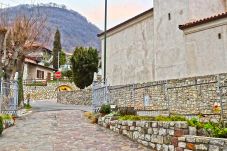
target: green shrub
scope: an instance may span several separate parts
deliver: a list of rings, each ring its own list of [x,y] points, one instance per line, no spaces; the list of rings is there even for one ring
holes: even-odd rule
[[[25,104],[24,108],[28,110],[32,108],[33,107],[29,104]]]
[[[128,115],[136,115],[136,112],[133,107],[120,107],[122,108],[118,108],[119,113],[121,116]]]
[[[103,104],[101,107],[99,112],[103,114],[110,114],[111,110],[111,108],[109,104]]]
[[[208,124],[207,122],[204,126],[205,131],[206,130],[210,137],[226,138],[227,138],[227,128],[225,128],[221,125],[223,124],[218,123],[214,123],[210,122]]]
[[[128,115],[124,115],[126,116],[121,116],[117,119],[123,121],[150,121],[155,120],[151,117],[146,116],[142,116]]]
[[[1,115],[2,119],[5,120],[11,120],[12,119],[12,115],[6,114]]]
[[[187,119],[183,116],[179,115],[165,116],[160,115],[160,116],[155,117],[155,120],[158,121],[187,121]]]
[[[3,120],[1,116],[0,117],[0,136],[2,134],[3,130]]]
[[[194,117],[195,118],[193,118],[189,120],[187,120],[188,125],[194,127],[199,128],[203,128],[204,126],[204,124],[200,122],[199,121],[198,119]]]

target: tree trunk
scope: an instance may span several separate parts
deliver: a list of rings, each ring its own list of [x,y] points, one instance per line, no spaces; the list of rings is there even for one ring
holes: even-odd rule
[[[22,101],[23,102],[24,102],[24,98],[23,83],[23,78],[24,66],[24,62],[25,56],[23,55],[21,56],[20,54],[18,57],[17,67],[18,77],[18,106],[20,106]]]

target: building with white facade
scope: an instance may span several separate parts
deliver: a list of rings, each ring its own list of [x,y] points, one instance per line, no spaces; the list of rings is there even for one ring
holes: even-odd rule
[[[153,81],[172,79],[187,77],[215,74],[227,72],[227,0],[154,0],[154,6],[153,8],[118,25],[112,28],[107,31],[106,77],[110,85],[120,85],[136,83],[141,83]],[[104,42],[104,32],[98,35],[102,41],[102,46]],[[104,61],[104,50],[102,50],[102,68]]]

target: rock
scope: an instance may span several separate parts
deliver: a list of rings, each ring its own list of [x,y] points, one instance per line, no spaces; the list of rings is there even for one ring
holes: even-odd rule
[[[196,127],[189,127],[189,135],[197,135],[197,131]]]
[[[203,151],[207,151],[208,150],[208,146],[204,144],[198,144],[200,145],[195,145],[195,149],[198,150]]]
[[[219,151],[221,149],[217,146],[213,145],[209,145],[209,151]]]

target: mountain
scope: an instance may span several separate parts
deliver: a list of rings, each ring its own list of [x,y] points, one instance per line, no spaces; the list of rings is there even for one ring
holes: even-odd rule
[[[14,17],[19,14],[23,14],[30,15],[34,14],[34,12],[38,12],[45,16],[47,16],[47,21],[48,29],[51,31],[50,40],[48,47],[52,50],[52,45],[54,37],[54,34],[57,28],[60,30],[61,34],[61,38],[62,46],[67,52],[71,52],[78,46],[91,47],[89,46],[94,47],[98,49],[99,52],[101,43],[97,35],[97,34],[101,32],[101,30],[93,24],[88,21],[85,17],[81,15],[77,12],[72,10],[68,10],[64,5],[59,5],[52,3],[48,4],[30,5],[20,5],[13,7],[8,8],[4,10],[9,17],[10,20],[13,20]]]

